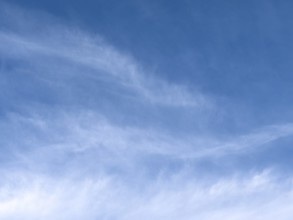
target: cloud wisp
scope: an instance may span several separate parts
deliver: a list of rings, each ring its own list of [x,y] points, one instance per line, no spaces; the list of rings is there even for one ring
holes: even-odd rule
[[[208,98],[197,92],[193,94],[182,85],[177,85],[166,82],[149,73],[143,68],[130,56],[119,52],[107,43],[99,36],[86,33],[76,29],[58,25],[52,25],[48,19],[47,24],[39,23],[32,17],[24,16],[20,11],[15,9],[11,12],[12,9],[4,6],[7,10],[2,9],[3,14],[5,14],[14,22],[9,24],[10,28],[0,30],[0,53],[6,58],[24,62],[37,72],[38,77],[43,77],[48,79],[50,75],[58,76],[61,72],[72,77],[80,74],[81,70],[84,77],[102,82],[107,82],[114,83],[126,90],[130,90],[132,94],[136,94],[139,98],[154,104],[172,106],[193,106],[198,107],[210,105]],[[27,26],[27,30],[18,28],[19,20],[27,20],[22,24]],[[18,14],[19,18],[11,18],[13,13]],[[3,20],[9,20],[8,18]]]
[[[190,178],[186,179],[179,176],[166,180],[159,180],[150,185],[145,189],[138,189],[120,180],[105,176],[98,176],[94,179],[77,180],[68,178],[64,180],[49,179],[38,175],[22,174],[14,176],[10,174],[10,181],[18,184],[9,183],[1,187],[0,217],[7,219],[69,219],[77,219],[81,218],[92,219],[120,219],[131,220],[140,218],[167,219],[191,219],[198,218],[206,220],[210,220],[218,217],[227,219],[240,220],[249,218],[258,219],[273,219],[277,217],[284,219],[290,219],[292,212],[290,205],[292,201],[292,180],[286,180],[280,185],[279,180],[275,180],[269,172],[255,173],[245,178],[234,177],[227,179],[220,179],[214,183],[210,183]]]

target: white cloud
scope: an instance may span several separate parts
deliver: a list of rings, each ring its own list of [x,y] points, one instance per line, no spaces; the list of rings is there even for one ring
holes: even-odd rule
[[[225,160],[225,156],[252,155],[257,152],[265,151],[269,144],[279,140],[281,138],[293,136],[293,125],[289,124],[269,126],[256,130],[251,131],[250,133],[224,139],[218,139],[212,136],[201,136],[187,135],[175,136],[161,129],[137,127],[116,124],[95,112],[87,112],[71,113],[62,111],[56,112],[55,110],[55,114],[46,118],[42,115],[37,115],[34,117],[23,116],[16,114],[11,114],[9,119],[0,123],[1,128],[9,133],[17,133],[19,138],[14,140],[8,139],[3,136],[2,142],[10,146],[19,160],[25,163],[29,166],[35,167],[35,161],[49,161],[57,157],[63,157],[67,158],[67,154],[80,155],[91,155],[99,159],[98,164],[120,166],[129,168],[139,166],[141,158],[153,155],[166,157],[169,161],[176,160],[185,163],[200,160]],[[26,149],[25,154],[22,149]]]
[[[5,219],[54,219],[58,220],[83,218],[88,219],[123,219],[127,220],[142,219],[192,219],[199,218],[205,220],[212,220],[216,218],[222,218],[232,220],[243,220],[248,218],[259,219],[273,219],[279,215],[283,219],[290,219],[293,214],[290,205],[292,201],[292,183],[280,183],[275,180],[272,174],[265,172],[238,177],[224,178],[212,183],[208,183],[191,177],[186,178],[179,175],[174,179],[158,180],[142,188],[136,188],[127,182],[110,178],[106,176],[100,176],[94,179],[81,180],[71,179],[55,179],[41,178],[36,175],[28,175],[25,183],[14,188],[2,187],[2,195],[7,195],[0,200],[0,218]]]
[[[125,123],[115,123],[110,114],[105,116],[99,107],[88,110],[86,106],[82,108],[75,108],[74,104],[80,102],[81,97],[71,97],[82,91],[74,86],[80,80],[87,79],[83,89],[87,90],[87,83],[94,81],[97,87],[104,86],[120,95],[130,96],[138,102],[142,100],[146,106],[187,108],[191,111],[198,108],[207,109],[213,105],[209,98],[196,92],[192,93],[182,85],[171,84],[148,72],[130,56],[117,50],[108,44],[99,37],[61,25],[57,25],[45,16],[39,21],[32,16],[26,16],[19,10],[6,7],[8,13],[3,13],[1,17],[9,23],[10,28],[0,28],[0,53],[6,60],[21,61],[25,64],[15,71],[38,79],[33,87],[44,81],[60,96],[65,95],[61,101],[72,99],[73,107],[68,112],[65,104],[60,108],[48,105],[41,107],[30,101],[30,94],[23,97],[25,107],[18,107],[19,113],[6,112],[0,122],[0,135],[1,151],[5,156],[6,160],[1,161],[0,200],[0,219],[44,220],[51,219],[61,220],[70,219],[120,219],[125,220],[148,219],[180,219],[187,220],[191,219],[212,220],[216,219],[243,220],[248,218],[269,220],[277,218],[292,219],[293,213],[289,207],[292,202],[292,177],[281,177],[276,173],[265,170],[249,171],[236,167],[232,174],[203,179],[199,169],[194,170],[189,166],[193,161],[202,160],[212,161],[218,159],[224,163],[227,155],[231,156],[250,154],[281,138],[293,135],[293,125],[289,123],[253,129],[246,134],[219,139],[211,134],[206,135],[196,134],[177,135],[155,126],[145,127],[142,120],[136,126]],[[175,160],[185,165],[168,173],[163,168],[171,165]],[[165,163],[162,169],[156,163]],[[20,27],[21,20],[25,20],[22,27]],[[7,70],[2,66],[1,73]],[[119,102],[115,107],[119,110]],[[34,93],[40,92],[35,88]]]
[[[141,98],[154,104],[171,106],[192,107],[207,107],[212,104],[210,99],[197,92],[192,92],[182,85],[176,85],[169,83],[149,72],[135,61],[130,55],[121,53],[107,43],[99,36],[90,34],[83,31],[60,25],[52,24],[49,18],[45,19],[43,15],[42,23],[38,23],[37,19],[32,16],[23,15],[19,10],[13,9],[6,6],[6,10],[12,13],[3,13],[9,18],[13,17],[14,22],[6,21],[10,24],[10,29],[0,29],[0,53],[8,57],[26,62],[38,77],[42,77],[48,79],[48,75],[68,75],[72,77],[79,75],[97,80],[108,81],[114,84],[122,86],[125,89],[130,90]],[[27,26],[32,33],[17,25],[20,20],[25,20],[22,26]],[[66,85],[67,82],[61,82]]]

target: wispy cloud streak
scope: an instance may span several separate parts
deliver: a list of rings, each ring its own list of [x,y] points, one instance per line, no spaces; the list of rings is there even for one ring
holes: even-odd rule
[[[2,218],[17,219],[69,219],[77,219],[82,217],[88,219],[124,219],[130,220],[140,218],[167,219],[190,219],[199,218],[209,220],[219,217],[232,220],[252,218],[257,219],[273,219],[277,216],[287,219],[293,214],[290,205],[292,201],[292,182],[288,179],[281,185],[267,172],[251,174],[245,180],[238,177],[227,179],[222,179],[212,184],[194,179],[187,180],[179,176],[167,181],[158,181],[145,189],[134,189],[117,180],[103,177],[95,180],[74,180],[58,181],[37,176],[29,175],[23,180],[21,185],[16,190],[2,186],[2,196],[0,204],[0,214]],[[19,181],[20,176],[16,176],[14,181]]]
[[[80,74],[80,71],[76,72],[74,68],[67,68],[73,66],[82,68],[83,75],[98,79],[111,81],[117,83],[139,95],[139,98],[143,98],[151,103],[174,106],[194,106],[199,107],[209,105],[208,98],[197,92],[193,94],[182,85],[176,85],[168,83],[154,76],[154,73],[150,74],[128,55],[119,52],[108,44],[98,36],[93,36],[84,33],[76,29],[42,24],[38,24],[38,33],[31,34],[23,31],[19,31],[17,27],[6,30],[0,30],[0,38],[1,44],[0,49],[0,53],[8,57],[29,63],[37,71],[39,76],[43,74],[53,74],[49,71],[54,68],[61,68],[65,65],[70,75]],[[19,20],[24,19],[23,16],[13,20]],[[37,23],[31,16],[32,23]],[[50,25],[50,20],[46,22]]]

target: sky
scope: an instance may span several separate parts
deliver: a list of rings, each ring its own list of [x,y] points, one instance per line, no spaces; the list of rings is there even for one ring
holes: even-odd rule
[[[258,220],[293,219],[293,188],[293,104],[291,96],[293,92],[293,41],[293,2],[288,0],[192,0],[106,0],[0,0],[0,219],[7,220],[167,220],[244,220],[251,219]]]

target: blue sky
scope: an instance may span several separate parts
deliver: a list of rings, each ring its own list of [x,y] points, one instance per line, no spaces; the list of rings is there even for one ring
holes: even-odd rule
[[[209,0],[183,1],[107,0],[65,1],[2,0],[0,4],[0,172],[0,219],[44,220],[55,219],[115,220],[162,219],[204,220],[225,219],[229,220],[264,219],[292,219],[293,186],[292,159],[293,121],[291,94],[293,90],[292,72],[293,68],[291,60],[293,56],[292,1],[253,0],[239,1],[231,0],[221,1]]]

